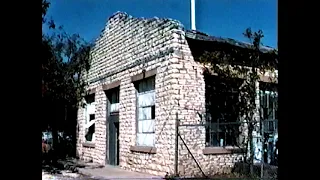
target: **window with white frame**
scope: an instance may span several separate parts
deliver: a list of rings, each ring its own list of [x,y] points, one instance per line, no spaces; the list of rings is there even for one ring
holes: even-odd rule
[[[264,123],[264,131],[268,132],[272,132],[276,130],[277,130],[278,109],[278,94],[274,87],[273,89],[265,84],[261,83],[260,83],[262,86],[259,93],[260,101],[260,106],[261,118],[263,119]]]
[[[93,142],[95,138],[95,102],[95,94],[91,94],[87,96],[86,95],[85,101],[86,99],[85,114],[85,137],[86,141]]]
[[[271,91],[260,91],[260,105],[262,113],[263,120],[264,119],[277,119],[277,101],[278,97],[277,92]]]
[[[136,88],[137,92],[137,145],[140,146],[154,146],[155,142],[155,76],[151,76],[153,77],[146,78],[135,83]]]

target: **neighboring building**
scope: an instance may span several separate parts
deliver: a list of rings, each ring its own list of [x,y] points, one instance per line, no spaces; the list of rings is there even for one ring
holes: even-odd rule
[[[202,174],[194,159],[196,160],[205,174],[211,174],[228,171],[237,162],[243,157],[241,153],[236,146],[237,139],[229,135],[224,138],[213,138],[212,132],[207,131],[203,125],[195,126],[183,126],[187,124],[200,124],[202,115],[206,113],[206,85],[203,70],[203,66],[194,60],[194,54],[200,53],[203,47],[207,47],[219,43],[246,47],[238,42],[233,43],[224,39],[209,36],[190,31],[185,31],[179,22],[169,19],[162,19],[156,18],[148,19],[134,18],[124,13],[118,12],[111,17],[92,51],[92,57],[91,68],[87,75],[89,85],[88,89],[89,95],[85,98],[86,106],[78,109],[78,126],[77,149],[78,154],[81,159],[103,165],[107,164],[118,165],[122,168],[134,171],[144,172],[157,175],[173,174],[175,167],[175,124],[178,117],[181,125],[179,131],[184,141],[179,140],[178,149],[178,170],[180,175],[193,176]],[[186,146],[188,147],[193,156],[191,156]]]

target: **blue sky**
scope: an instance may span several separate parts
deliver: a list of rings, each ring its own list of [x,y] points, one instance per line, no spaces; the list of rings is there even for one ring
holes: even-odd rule
[[[190,24],[190,0],[51,0],[51,5],[48,12],[48,16],[53,18],[57,25],[62,25],[67,33],[78,33],[88,41],[92,41],[99,36],[107,21],[108,17],[117,11],[123,11],[135,17],[166,17],[179,20],[184,25],[186,29],[191,29]],[[197,30],[211,35],[232,38],[242,41],[246,41],[242,34],[247,27],[251,27],[255,32],[259,29],[263,30],[265,36],[263,39],[263,44],[273,47],[277,47],[277,0],[196,0],[196,24]],[[48,32],[45,27],[43,32]]]

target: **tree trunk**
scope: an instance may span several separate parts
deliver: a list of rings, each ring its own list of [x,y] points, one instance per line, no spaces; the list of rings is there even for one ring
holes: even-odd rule
[[[57,152],[56,154],[58,143],[58,134],[56,124],[56,122],[53,122],[51,128],[52,126],[52,137],[53,139],[51,157],[52,163],[55,164],[56,162],[56,158]]]
[[[51,124],[52,136],[53,143],[52,144],[52,149],[53,149],[51,158],[52,162],[53,163],[55,164],[56,162],[58,146],[58,129],[57,125],[59,120],[59,109],[56,105],[54,108],[54,118]]]

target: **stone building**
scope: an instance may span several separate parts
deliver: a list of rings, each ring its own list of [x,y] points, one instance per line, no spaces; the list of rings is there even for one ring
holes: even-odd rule
[[[197,43],[205,43],[204,46],[209,46],[210,42],[225,43],[231,43],[223,39],[214,37],[191,31],[186,31],[178,21],[167,19],[156,18],[146,19],[133,17],[121,12],[117,12],[109,18],[105,28],[98,39],[92,52],[91,68],[87,74],[88,86],[88,95],[85,99],[86,107],[80,107],[78,111],[78,124],[77,147],[78,156],[82,159],[103,165],[107,164],[118,165],[122,168],[133,171],[144,172],[157,175],[173,174],[176,166],[180,175],[192,176],[201,174],[201,170],[206,174],[211,174],[227,170],[243,157],[236,147],[227,148],[230,142],[222,140],[216,143],[216,147],[208,147],[205,126],[182,126],[186,124],[198,124],[201,120],[201,114],[205,114],[205,81],[203,73],[203,66],[194,60],[194,53],[198,52],[200,47]],[[184,141],[179,140],[178,147],[178,160],[175,159],[176,132],[175,123],[178,118],[181,125],[179,132]],[[240,42],[233,42],[232,45],[241,46]]]

